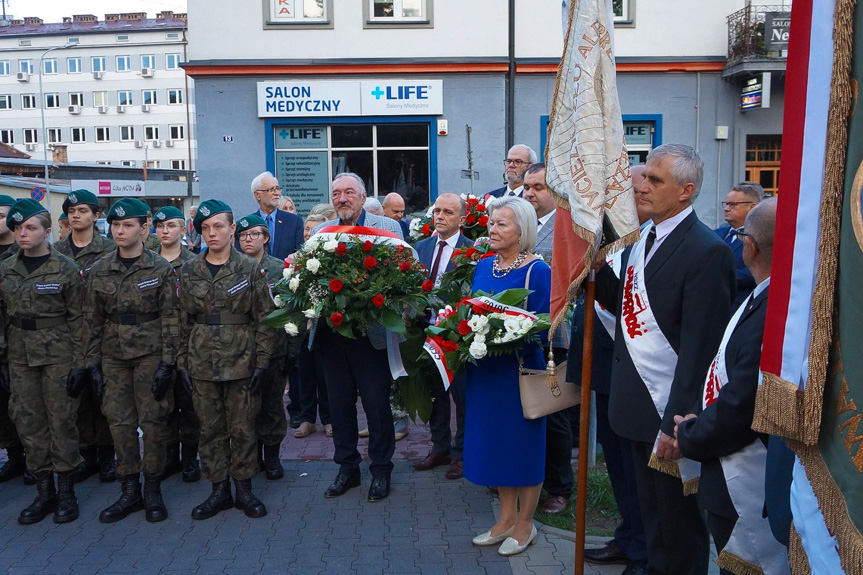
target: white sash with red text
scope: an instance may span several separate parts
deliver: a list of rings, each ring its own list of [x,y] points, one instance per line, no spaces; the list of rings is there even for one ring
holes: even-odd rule
[[[702,409],[704,409],[717,399],[720,389],[728,382],[728,378],[725,361],[725,352],[729,341],[747,306],[745,301],[733,315],[726,328],[718,351],[710,366],[704,383]]]

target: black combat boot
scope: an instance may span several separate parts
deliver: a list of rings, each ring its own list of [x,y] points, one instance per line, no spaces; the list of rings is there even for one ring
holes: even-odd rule
[[[98,455],[98,449],[94,446],[83,448],[80,452],[81,456],[83,457],[84,461],[76,467],[72,475],[73,479],[77,484],[84,481],[93,475],[99,472]]]
[[[78,501],[74,491],[73,471],[67,471],[58,473],[58,479],[57,502],[53,520],[57,524],[70,522],[76,520],[79,516],[79,512]]]
[[[234,479],[236,491],[236,502],[235,507],[244,511],[247,517],[254,518],[259,518],[267,515],[267,511],[265,505],[251,492],[251,479],[240,480]]]
[[[116,479],[116,468],[115,451],[113,445],[107,445],[98,447],[99,473],[99,480],[103,483],[114,482]]]
[[[44,519],[47,515],[55,510],[57,504],[57,500],[54,482],[53,473],[49,471],[42,471],[37,476],[37,486],[38,494],[31,505],[21,511],[18,519],[18,523],[23,525],[34,524],[39,522]]]
[[[146,520],[149,522],[157,522],[165,520],[168,516],[166,507],[163,501],[161,490],[161,478],[164,474],[158,474],[144,473],[144,487],[143,491],[144,507],[146,511]]]
[[[284,475],[284,469],[280,460],[280,445],[264,446],[264,467],[266,474],[266,478],[269,480],[274,480],[281,479]]]
[[[200,481],[201,473],[199,462],[197,456],[199,447],[195,444],[182,444],[182,480],[187,483]]]
[[[7,448],[7,461],[0,469],[0,483],[9,481],[24,474],[26,469],[23,447],[19,445]]]
[[[125,518],[131,513],[144,509],[144,502],[141,493],[141,486],[138,472],[130,475],[120,476],[121,492],[121,497],[113,504],[102,511],[99,516],[99,521],[105,523],[112,523]]]
[[[166,479],[173,475],[182,471],[182,466],[180,456],[180,446],[178,442],[173,444],[169,444],[166,449],[166,463],[163,474],[162,479]]]
[[[194,508],[191,515],[193,519],[198,520],[208,519],[214,516],[220,512],[231,508],[235,504],[231,495],[230,483],[227,478],[223,481],[212,484],[212,491],[209,497],[201,504]]]

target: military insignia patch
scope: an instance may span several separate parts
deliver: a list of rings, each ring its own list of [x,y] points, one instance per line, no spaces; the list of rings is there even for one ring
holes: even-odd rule
[[[248,226],[248,221],[245,219],[244,219],[240,221],[240,225],[245,228],[246,227]]]
[[[125,210],[121,207],[117,207],[115,210],[116,215],[120,217],[124,217],[125,215]]]
[[[73,193],[74,194],[69,194],[67,197],[68,201],[72,204],[76,204],[78,201],[77,196]]]
[[[161,220],[165,220],[166,216],[164,212],[161,212],[156,215],[156,219]]]
[[[210,215],[210,210],[205,206],[200,208],[199,209],[199,210],[205,217]]]
[[[20,222],[23,221],[23,216],[20,212],[16,212],[13,216],[13,218],[16,222]]]

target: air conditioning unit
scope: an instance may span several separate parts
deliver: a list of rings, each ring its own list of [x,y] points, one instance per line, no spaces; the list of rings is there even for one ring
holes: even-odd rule
[[[151,142],[151,144],[153,148],[157,148],[161,147],[161,141],[159,140],[155,140]]]
[[[102,79],[104,75],[104,72],[102,71],[93,71],[93,75],[94,79]]]
[[[32,151],[36,150],[37,144],[33,143],[29,143],[25,144],[26,151]]]
[[[143,148],[144,146],[144,142],[140,140],[136,140],[135,143],[135,147],[138,148]]]
[[[118,105],[116,109],[117,113],[119,113],[121,114],[126,112],[126,106],[120,105]]]
[[[29,72],[21,72],[17,73],[17,80],[20,82],[29,82],[29,78],[30,76]]]
[[[154,73],[154,72],[153,68],[151,68],[145,67],[141,69],[141,76],[144,77],[153,77]]]
[[[70,114],[77,115],[81,113],[81,106],[79,105],[69,105],[68,107],[68,111]]]
[[[98,112],[101,114],[107,114],[109,109],[108,106],[99,106],[98,108]]]
[[[168,147],[174,147],[174,141],[169,139],[165,141],[165,146]]]
[[[151,105],[149,104],[142,104],[142,112],[149,113],[150,111]]]

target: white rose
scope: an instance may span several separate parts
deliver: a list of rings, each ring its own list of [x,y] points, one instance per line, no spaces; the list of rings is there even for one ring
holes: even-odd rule
[[[520,320],[521,326],[521,333],[524,334],[528,333],[534,326],[534,321],[530,318],[525,316]]]
[[[484,333],[476,333],[473,341],[479,343],[484,343],[486,339],[486,337]]]
[[[290,279],[293,274],[293,268],[292,266],[290,267],[285,267],[282,273],[284,279],[286,280]]]
[[[319,317],[319,315],[314,307],[309,309],[305,310],[304,309],[303,313],[306,318],[313,319]]]
[[[475,359],[479,359],[483,358],[487,354],[487,349],[485,343],[479,342],[475,340],[470,346],[469,351],[470,355]]]
[[[298,327],[295,323],[290,322],[286,324],[285,324],[284,328],[287,334],[291,336],[297,336],[298,334]]]
[[[338,246],[339,242],[333,238],[332,240],[326,241],[323,245],[323,250],[330,252],[334,252]],[[309,262],[307,260],[307,268]]]
[[[276,306],[280,308],[283,307],[284,303],[280,295],[275,295],[273,299]]]
[[[504,327],[508,335],[514,335],[519,333],[521,329],[521,321],[515,317],[511,317],[504,320]]]
[[[293,292],[296,292],[299,286],[300,282],[300,276],[298,275],[293,277],[289,280],[288,288]]]
[[[474,315],[468,320],[468,324],[472,331],[475,332],[485,333],[484,328],[488,325],[488,320],[485,316],[479,315]]]
[[[312,273],[316,273],[319,269],[321,264],[320,260],[314,258],[310,258],[306,263],[305,267]]]

